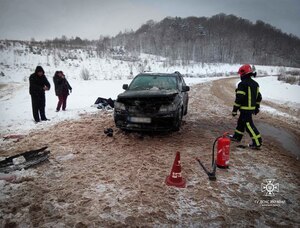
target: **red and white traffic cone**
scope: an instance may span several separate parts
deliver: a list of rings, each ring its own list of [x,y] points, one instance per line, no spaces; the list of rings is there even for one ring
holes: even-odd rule
[[[165,181],[167,185],[172,186],[183,188],[187,187],[186,186],[186,180],[182,177],[181,170],[180,156],[180,152],[177,152],[176,155],[171,172],[169,176],[168,175]]]

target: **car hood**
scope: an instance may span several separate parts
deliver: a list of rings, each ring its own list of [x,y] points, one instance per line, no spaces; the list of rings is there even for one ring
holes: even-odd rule
[[[137,98],[170,98],[175,97],[178,93],[178,91],[176,90],[142,90],[136,91],[132,90],[128,90],[118,95],[118,100]]]

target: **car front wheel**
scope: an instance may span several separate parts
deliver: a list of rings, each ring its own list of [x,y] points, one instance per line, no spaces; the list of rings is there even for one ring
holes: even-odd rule
[[[183,108],[181,107],[178,112],[174,123],[174,131],[179,131],[181,126],[183,115]]]

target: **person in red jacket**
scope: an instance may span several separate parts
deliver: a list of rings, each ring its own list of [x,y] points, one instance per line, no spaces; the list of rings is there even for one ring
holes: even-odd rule
[[[62,110],[65,111],[67,103],[67,98],[69,94],[69,91],[72,92],[72,88],[69,83],[65,77],[64,73],[61,71],[56,71],[56,72],[53,78],[55,89],[56,96],[58,96],[58,102],[56,110],[58,113],[60,110],[62,105]]]
[[[256,115],[259,113],[260,105],[262,98],[261,94],[259,90],[259,84],[251,78],[252,76],[256,76],[256,72],[254,75],[252,68],[249,64],[245,64],[239,68],[238,72],[241,78],[241,81],[238,85],[236,92],[236,96],[235,101],[232,112],[232,116],[236,116],[239,109],[240,115],[238,119],[237,126],[235,132],[233,136],[231,136],[232,140],[240,142],[244,134],[245,129],[252,139],[252,143],[248,146],[253,149],[260,149],[262,143],[262,139],[260,134],[253,122],[252,117],[253,114]]]
[[[37,66],[34,73],[30,75],[29,80],[29,92],[31,96],[32,104],[32,110],[34,119],[36,123],[40,122],[42,119],[42,121],[46,121],[48,120],[45,114],[46,99],[45,98],[45,91],[48,91],[50,88],[50,84],[45,75],[45,73],[42,67],[41,66]]]

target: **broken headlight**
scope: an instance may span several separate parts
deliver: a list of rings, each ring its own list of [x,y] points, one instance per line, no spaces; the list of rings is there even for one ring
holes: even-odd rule
[[[159,112],[172,112],[176,111],[176,107],[177,108],[175,104],[173,103],[172,103],[168,105],[161,105],[161,108],[160,106]]]
[[[126,108],[124,104],[116,101],[114,104],[114,108],[115,110],[124,111],[126,110]]]

